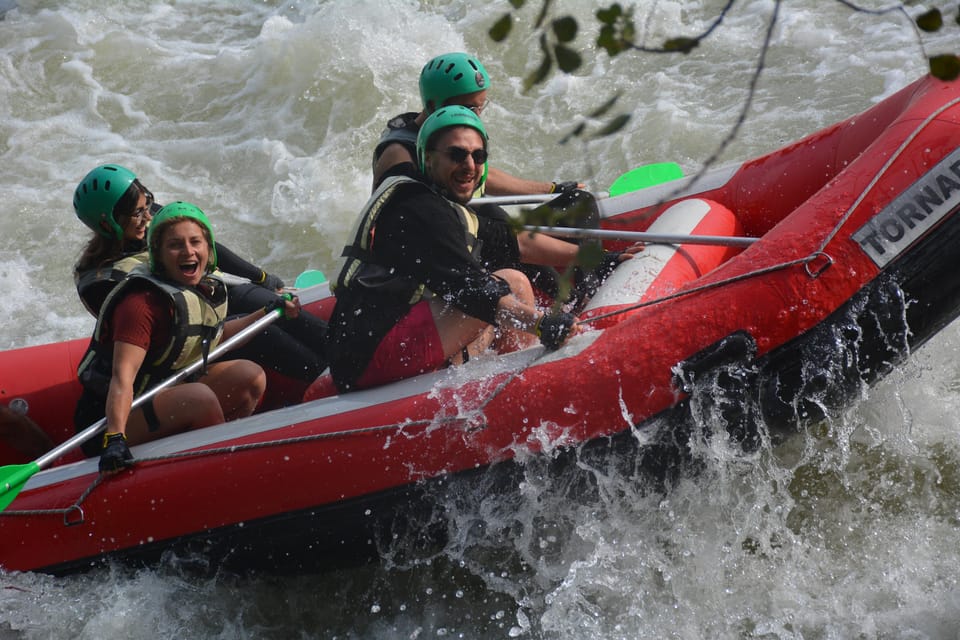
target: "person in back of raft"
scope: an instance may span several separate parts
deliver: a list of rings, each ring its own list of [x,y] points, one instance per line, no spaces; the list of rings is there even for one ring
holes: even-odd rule
[[[514,269],[487,270],[482,264],[482,249],[489,223],[466,206],[484,177],[488,136],[477,114],[462,106],[448,106],[435,111],[424,123],[416,139],[419,170],[412,163],[402,163],[391,169],[363,209],[351,233],[334,286],[336,301],[329,323],[328,344],[333,381],[341,392],[371,387],[444,367],[452,357],[473,355],[492,343],[500,353],[530,346],[537,338],[549,349],[558,349],[577,329],[573,315],[566,313],[544,314],[535,307],[532,288],[526,276]]]
[[[107,295],[135,267],[148,261],[145,240],[152,216],[159,208],[152,194],[128,168],[114,164],[106,164],[91,170],[80,182],[74,191],[73,204],[75,214],[93,233],[74,269],[74,279],[82,304],[96,317]],[[248,358],[293,379],[309,384],[326,369],[325,342],[326,322],[303,310],[295,318],[290,315],[267,327],[242,347],[227,354],[226,358]],[[281,279],[244,260],[217,242],[218,267],[233,275],[248,278],[250,282],[229,284],[229,317],[250,313],[277,300],[284,285]]]
[[[278,307],[274,306],[225,322],[228,292],[222,280],[213,273],[217,263],[212,227],[204,213],[192,204],[177,201],[162,208],[153,220],[147,235],[149,263],[132,269],[104,300],[91,341],[77,371],[83,388],[74,416],[77,432],[106,416],[105,436],[83,444],[88,456],[100,454],[100,471],[117,471],[133,461],[127,444],[142,443],[182,431],[213,425],[252,414],[265,390],[266,378],[263,370],[257,363],[242,359],[210,363],[191,381],[162,390],[137,409],[130,408],[135,397],[206,354],[222,339],[226,339]],[[290,303],[284,310],[295,317],[299,309]]]

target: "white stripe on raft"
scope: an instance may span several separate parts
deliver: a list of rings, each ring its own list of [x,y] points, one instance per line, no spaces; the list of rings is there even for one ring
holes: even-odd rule
[[[582,317],[586,318],[604,314],[621,307],[671,294],[687,283],[712,270],[742,248],[705,245],[687,245],[653,244],[618,266],[585,308]],[[706,199],[693,198],[679,202],[662,213],[646,231],[661,234],[734,236],[742,234],[741,226],[733,213],[723,205]]]

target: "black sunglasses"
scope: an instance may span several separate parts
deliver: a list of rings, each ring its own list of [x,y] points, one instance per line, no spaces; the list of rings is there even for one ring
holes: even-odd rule
[[[477,149],[471,152],[461,147],[452,146],[442,151],[454,162],[460,164],[464,163],[469,155],[477,166],[485,164],[488,158],[488,154],[486,150],[482,149]]]

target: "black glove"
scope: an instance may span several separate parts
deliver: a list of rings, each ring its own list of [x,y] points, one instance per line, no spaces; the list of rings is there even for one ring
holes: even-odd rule
[[[564,312],[550,314],[544,314],[538,321],[535,328],[535,334],[539,337],[541,342],[548,351],[554,351],[560,348],[569,335],[572,328],[577,319],[572,314]]]
[[[292,293],[287,292],[280,295],[277,295],[275,299],[271,301],[264,306],[264,311],[265,315],[279,309],[281,318],[286,318],[286,302],[295,299]]]
[[[579,188],[579,183],[576,181],[563,181],[561,182],[552,182],[552,187],[550,193],[566,193],[574,191]]]
[[[121,470],[133,463],[133,457],[127,445],[125,435],[121,433],[105,433],[103,440],[103,450],[100,457],[99,466],[99,472],[113,472]]]
[[[599,285],[608,277],[621,262],[620,258],[623,252],[613,251],[605,251],[599,265],[595,268],[594,273]]]
[[[273,291],[276,291],[284,288],[285,284],[283,280],[277,276],[261,271],[261,278],[257,283],[264,287]]]
[[[579,275],[577,280],[574,294],[582,298],[588,298],[592,297],[600,286],[611,274],[620,263],[620,257],[623,252],[608,251],[604,251],[603,256],[597,266],[592,269],[578,271]]]

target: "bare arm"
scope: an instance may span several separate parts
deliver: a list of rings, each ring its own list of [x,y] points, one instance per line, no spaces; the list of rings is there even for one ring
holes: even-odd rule
[[[521,261],[525,263],[563,268],[568,266],[575,261],[579,249],[578,245],[541,233],[522,231],[517,235]]]
[[[501,170],[489,167],[486,186],[486,193],[493,196],[550,193],[553,187],[552,182],[545,182],[523,179],[509,174]]]
[[[114,352],[111,378],[106,399],[106,431],[114,433],[126,433],[127,424],[131,411],[133,400],[133,384],[146,355],[146,350],[141,347],[128,343],[119,341],[114,343]]]

